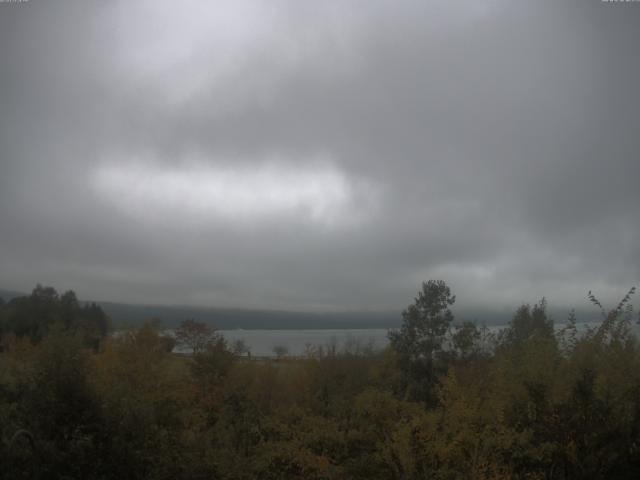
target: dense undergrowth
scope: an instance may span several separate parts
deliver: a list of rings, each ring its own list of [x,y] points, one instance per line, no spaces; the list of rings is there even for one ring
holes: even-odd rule
[[[105,336],[103,315],[80,306],[74,297],[38,287],[30,297],[0,306],[2,349],[0,356],[0,477],[15,479],[218,479],[555,479],[640,478],[640,348],[633,331],[629,294],[613,311],[603,313],[602,325],[582,333],[572,317],[563,330],[555,331],[544,302],[518,308],[508,328],[496,337],[470,323],[456,324],[449,308],[455,299],[443,282],[426,282],[413,305],[403,312],[403,328],[390,334],[390,348],[377,352],[354,343],[341,349],[320,347],[310,349],[306,358],[254,361],[230,349],[222,339],[213,335],[189,357],[170,353],[171,345],[151,323],[116,337]]]

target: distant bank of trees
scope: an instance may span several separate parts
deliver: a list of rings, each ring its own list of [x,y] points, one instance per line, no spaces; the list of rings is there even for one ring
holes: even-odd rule
[[[216,332],[193,320],[183,322],[179,342],[194,352],[188,357],[171,354],[166,340],[153,322],[115,337],[103,337],[96,349],[86,340],[104,324],[87,314],[83,305],[64,310],[63,296],[39,286],[30,297],[0,306],[3,347],[0,357],[0,478],[29,479],[325,479],[640,479],[640,346],[632,330],[631,290],[615,308],[607,312],[593,295],[590,300],[603,314],[602,324],[580,333],[573,315],[563,330],[555,331],[544,302],[518,307],[507,329],[495,336],[471,323],[457,322],[451,310],[456,298],[443,281],[424,282],[414,302],[402,313],[403,327],[389,333],[390,346],[380,353],[354,344],[342,348],[308,348],[306,358],[255,362],[243,357],[244,348],[229,345]]]
[[[99,341],[106,336],[109,330],[109,319],[101,307],[94,303],[80,304],[74,292],[70,290],[60,295],[54,288],[37,285],[29,296],[12,298],[8,303],[0,299],[0,337],[14,336],[27,338],[33,343],[37,343],[47,336],[50,331],[55,328],[71,333],[81,333],[87,343],[97,348]]]

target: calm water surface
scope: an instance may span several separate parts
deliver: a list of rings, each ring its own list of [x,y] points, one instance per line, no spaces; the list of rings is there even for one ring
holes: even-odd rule
[[[217,331],[224,336],[230,344],[237,340],[244,340],[254,356],[275,356],[273,349],[277,346],[285,346],[289,355],[297,356],[304,355],[309,346],[336,346],[340,349],[347,345],[356,343],[362,346],[370,346],[376,349],[382,349],[388,344],[387,329],[329,329],[307,330],[249,330],[235,329]],[[578,325],[579,330],[583,330],[590,326],[593,327],[600,322],[585,322]],[[489,331],[496,334],[507,325],[488,326]],[[559,329],[564,327],[564,323],[556,323],[554,328]]]
[[[304,355],[310,346],[336,347],[340,350],[347,345],[353,346],[356,344],[362,347],[371,347],[375,349],[382,349],[388,344],[387,329],[331,329],[301,330],[253,330],[233,329],[231,330],[218,330],[231,346],[235,340],[243,340],[249,348],[252,356],[262,356],[266,357],[275,356],[274,347],[281,346],[286,348],[288,355],[295,356]],[[497,333],[506,326],[503,325],[487,327],[490,332]],[[588,326],[595,326],[597,322],[578,323],[579,329],[584,329]],[[556,329],[563,328],[564,324],[556,323]],[[177,349],[173,351],[181,351]]]

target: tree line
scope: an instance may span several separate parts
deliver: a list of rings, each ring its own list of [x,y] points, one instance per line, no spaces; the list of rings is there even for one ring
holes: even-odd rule
[[[632,289],[612,310],[606,310],[591,292],[588,299],[602,313],[602,322],[594,328],[582,328],[573,314],[562,329],[555,329],[545,301],[518,307],[506,329],[496,335],[470,322],[457,322],[451,309],[456,298],[444,281],[425,281],[413,303],[402,312],[402,328],[389,332],[389,346],[380,352],[354,342],[344,346],[308,347],[306,358],[253,361],[246,356],[246,345],[230,345],[211,328],[192,319],[182,323],[175,340],[194,353],[188,356],[171,353],[173,346],[154,321],[118,335],[108,335],[108,318],[97,306],[79,304],[72,292],[59,295],[54,289],[38,286],[31,295],[0,304],[0,474],[1,478],[170,479],[554,479],[640,478],[640,348],[633,330]]]

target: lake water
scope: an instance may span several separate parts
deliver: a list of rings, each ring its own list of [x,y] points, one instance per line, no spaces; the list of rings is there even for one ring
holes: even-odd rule
[[[305,354],[310,346],[335,347],[340,350],[346,345],[366,347],[370,347],[377,350],[382,349],[388,344],[387,329],[357,329],[275,330],[253,330],[233,329],[216,331],[224,337],[230,346],[237,340],[243,340],[250,350],[252,356],[267,357],[275,356],[274,347],[284,347],[290,356],[301,356]],[[587,328],[596,326],[600,322],[586,322],[577,324],[580,331]],[[505,325],[489,326],[488,330],[493,333],[497,333],[506,326]],[[555,323],[555,329],[561,329],[565,325],[561,323]],[[636,334],[638,334],[637,326],[635,326]],[[177,347],[174,351],[181,351]]]
[[[330,346],[335,345],[339,349],[348,344],[358,344],[362,346],[370,346],[376,349],[383,349],[388,343],[387,333],[389,329],[328,329],[306,330],[249,330],[235,329],[217,331],[224,336],[231,346],[235,340],[243,340],[250,349],[252,356],[275,356],[274,347],[282,346],[287,349],[288,355],[297,356],[304,355],[307,350],[308,346]],[[578,329],[583,330],[595,326],[601,322],[586,322],[578,324]],[[507,325],[488,326],[489,331],[496,334]],[[556,323],[554,328],[559,329],[564,327],[564,323]]]

